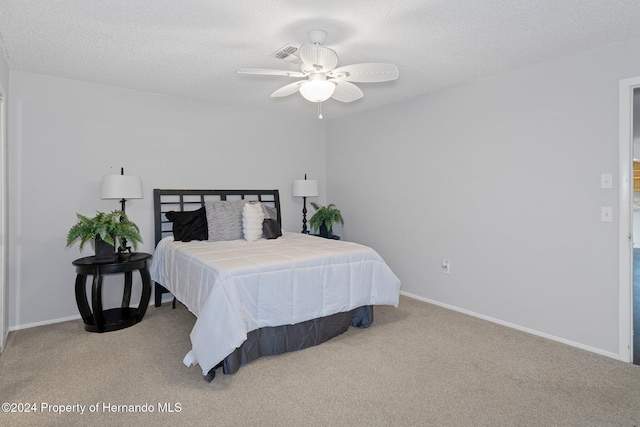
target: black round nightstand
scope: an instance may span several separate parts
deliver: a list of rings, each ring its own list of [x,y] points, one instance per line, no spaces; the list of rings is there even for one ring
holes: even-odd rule
[[[105,332],[119,330],[133,325],[143,319],[149,302],[151,291],[151,280],[147,264],[152,255],[146,253],[121,254],[116,260],[110,261],[96,260],[95,255],[78,259],[72,262],[76,269],[77,275],[75,285],[75,291],[78,308],[85,324],[85,330],[92,332]],[[102,303],[102,287],[103,275],[124,273],[124,289],[121,307],[103,310]],[[132,287],[132,274],[134,270],[139,270],[142,281],[142,292],[140,302],[137,308],[129,307],[130,303]],[[86,289],[86,280],[88,275],[93,275],[91,306],[89,306]]]

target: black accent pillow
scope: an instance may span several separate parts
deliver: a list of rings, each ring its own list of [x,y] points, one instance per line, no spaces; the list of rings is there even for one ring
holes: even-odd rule
[[[282,236],[281,226],[276,220],[272,219],[263,219],[263,233],[266,239],[275,239]]]
[[[170,211],[165,214],[166,218],[173,223],[173,230],[174,240],[179,241],[188,242],[194,240],[208,240],[208,228],[205,208],[203,207],[194,211],[186,211],[182,212]]]

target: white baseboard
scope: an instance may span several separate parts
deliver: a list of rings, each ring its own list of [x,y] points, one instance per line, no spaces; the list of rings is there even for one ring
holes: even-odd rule
[[[448,309],[478,318],[494,323],[524,332],[568,345],[574,347],[618,360],[622,360],[618,354],[565,339],[519,325],[497,319],[454,306],[422,297],[401,290],[401,294],[410,298],[422,301]]]
[[[58,323],[74,320],[81,319],[81,317],[78,313],[77,315],[61,318],[32,323],[19,325],[15,326],[9,328],[9,331],[16,331],[26,329]]]

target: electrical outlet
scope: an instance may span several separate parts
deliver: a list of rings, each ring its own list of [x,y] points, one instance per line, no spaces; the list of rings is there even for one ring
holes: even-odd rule
[[[450,274],[450,264],[448,260],[444,259],[442,261],[442,269],[443,273],[448,274]]]

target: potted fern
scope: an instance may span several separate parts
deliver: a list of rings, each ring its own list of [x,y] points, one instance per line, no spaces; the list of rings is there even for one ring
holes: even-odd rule
[[[320,206],[314,202],[310,202],[312,206],[316,211],[309,221],[310,228],[313,230],[318,230],[320,236],[325,237],[333,237],[332,228],[333,223],[339,223],[344,226],[344,222],[340,210],[337,209],[333,203],[326,206]]]
[[[115,259],[115,253],[116,239],[120,245],[119,253],[123,253],[130,249],[127,245],[127,242],[132,243],[134,250],[137,249],[137,244],[142,242],[138,226],[134,223],[130,221],[124,212],[117,210],[110,213],[99,212],[92,218],[77,213],[78,222],[72,226],[67,235],[67,247],[71,246],[74,242],[79,241],[79,247],[81,251],[85,243],[90,242],[91,246],[95,249],[96,258],[101,259]]]

